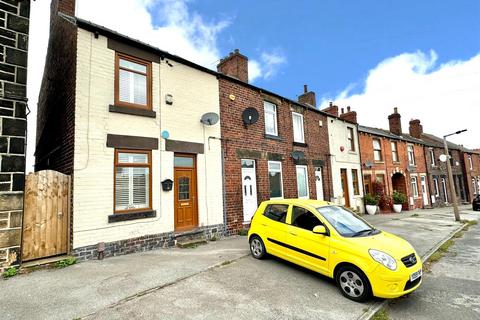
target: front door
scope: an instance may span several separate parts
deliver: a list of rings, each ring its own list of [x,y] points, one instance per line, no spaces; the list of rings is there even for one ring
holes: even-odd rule
[[[180,155],[176,154],[174,157],[174,206],[174,215],[175,231],[181,231],[190,230],[196,228],[198,224],[197,197],[196,174],[196,159],[194,155]]]
[[[317,200],[324,200],[323,186],[322,169],[321,167],[317,167],[319,168],[315,168],[315,178],[316,188]]]
[[[347,175],[347,170],[345,169],[341,169],[341,181],[344,199],[345,199],[345,207],[349,208],[350,206],[350,200]]]
[[[242,183],[243,205],[243,210],[244,222],[250,222],[257,208],[257,192],[256,179],[255,164],[255,160],[245,159],[241,159],[242,173]]]
[[[427,192],[426,182],[426,178],[425,176],[421,176],[421,186],[423,201],[424,206],[428,206],[429,204]]]

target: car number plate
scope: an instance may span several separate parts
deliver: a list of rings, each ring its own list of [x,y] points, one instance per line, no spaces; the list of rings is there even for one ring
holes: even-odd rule
[[[415,281],[417,279],[422,276],[422,269],[419,270],[411,274],[410,279],[411,282]]]

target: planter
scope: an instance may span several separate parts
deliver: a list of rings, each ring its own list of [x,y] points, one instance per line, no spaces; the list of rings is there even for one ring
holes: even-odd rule
[[[394,204],[393,207],[394,212],[396,213],[400,213],[402,210],[402,206],[404,205],[400,204]]]
[[[376,211],[377,213],[378,206],[374,205],[366,205],[366,210],[369,215],[375,215]]]

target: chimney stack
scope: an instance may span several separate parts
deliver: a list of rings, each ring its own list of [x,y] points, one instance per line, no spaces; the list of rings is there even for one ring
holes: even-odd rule
[[[350,106],[347,106],[347,112],[344,113],[344,108],[342,108],[342,113],[340,116],[340,118],[346,121],[357,124],[357,114],[355,111],[351,111],[351,110]]]
[[[235,49],[234,52],[230,52],[228,56],[220,60],[220,62],[217,66],[217,71],[221,73],[238,79],[244,82],[248,83],[248,58],[240,53],[239,49]]]
[[[321,111],[332,115],[338,117],[338,106],[332,104],[334,103],[330,102],[329,105],[329,107],[322,110]]]
[[[310,105],[311,106],[316,107],[316,97],[315,92],[311,91],[308,91],[308,87],[305,83],[304,88],[304,93],[302,94],[298,97],[298,101],[301,103]]]
[[[399,136],[402,134],[401,120],[401,116],[398,112],[398,108],[396,106],[394,109],[394,113],[388,116],[390,131],[392,133]]]
[[[418,119],[414,119],[409,122],[409,131],[410,135],[418,139],[421,139],[423,132],[423,126],[421,125],[421,121]]]

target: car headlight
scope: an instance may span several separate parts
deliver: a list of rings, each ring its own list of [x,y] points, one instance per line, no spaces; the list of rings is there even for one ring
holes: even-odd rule
[[[369,251],[370,256],[374,259],[374,260],[383,265],[387,268],[393,271],[395,271],[397,267],[397,265],[395,259],[386,253],[377,250],[371,249]]]

